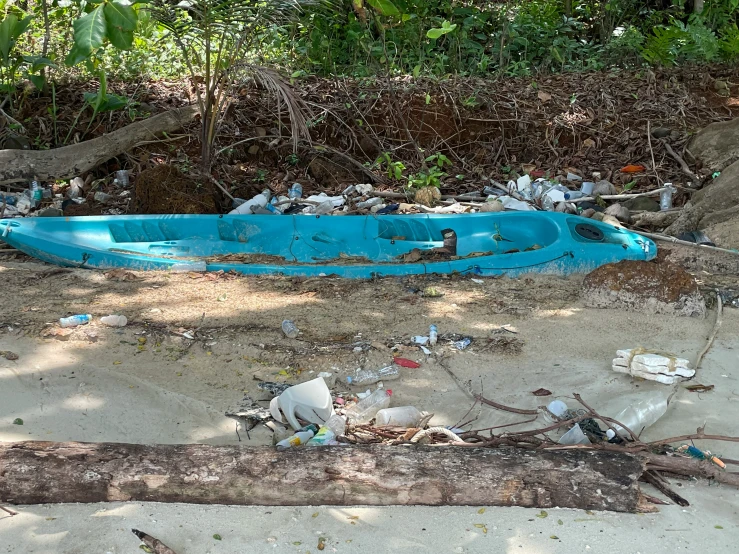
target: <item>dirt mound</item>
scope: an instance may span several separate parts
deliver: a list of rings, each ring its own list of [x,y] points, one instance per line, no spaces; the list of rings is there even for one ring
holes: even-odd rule
[[[625,260],[617,263],[604,265],[587,275],[583,283],[583,299],[594,307],[609,308],[615,307],[636,310],[646,310],[653,313],[675,313],[681,315],[703,315],[705,311],[705,303],[695,278],[680,267],[667,261],[651,262]]]
[[[218,213],[210,185],[205,185],[183,174],[178,168],[168,165],[162,164],[141,172],[136,179],[135,188],[136,212],[146,214],[195,214]]]

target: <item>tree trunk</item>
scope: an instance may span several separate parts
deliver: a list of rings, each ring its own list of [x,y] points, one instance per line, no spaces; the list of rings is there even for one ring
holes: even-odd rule
[[[155,139],[158,134],[176,131],[189,122],[198,114],[197,106],[189,106],[162,113],[91,140],[50,150],[0,150],[0,185],[16,182],[29,181],[36,178],[42,181],[71,178],[77,176],[134,147],[137,143]]]
[[[143,501],[249,505],[485,505],[547,508],[558,507],[633,512],[638,511],[640,495],[637,482],[643,472],[643,462],[628,454],[600,451],[568,450],[556,451],[412,446],[308,447],[279,452],[271,448],[198,445],[146,445],[103,443],[18,442],[0,445],[0,502],[23,504],[74,502]]]

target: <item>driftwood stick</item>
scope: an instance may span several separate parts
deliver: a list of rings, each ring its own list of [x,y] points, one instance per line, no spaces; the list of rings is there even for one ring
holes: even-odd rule
[[[641,478],[644,481],[652,485],[669,498],[679,505],[684,507],[690,505],[688,501],[679,495],[659,479],[655,475],[653,471],[645,471]]]
[[[664,190],[664,186],[660,188],[642,193],[606,195],[601,195],[600,198],[604,200],[623,200],[646,196],[652,196],[659,195]],[[576,203],[585,202],[587,201],[592,202],[596,200],[596,197],[590,196],[569,200],[566,202]]]
[[[480,394],[475,394],[474,398],[483,404],[493,407],[500,410],[509,412],[514,413],[526,415],[537,415],[539,410],[529,410],[516,408],[504,405],[490,400],[485,398]]]
[[[674,151],[669,143],[665,139],[660,139],[660,141],[663,145],[669,154],[678,162],[684,174],[689,177],[696,187],[700,186],[701,181],[699,177],[694,173],[690,169],[685,160]]]
[[[717,313],[715,322],[711,333],[706,344],[699,354],[696,361],[695,366],[696,370],[700,368],[704,357],[711,347],[722,324],[722,311],[723,305],[720,293],[716,293],[717,303]]]

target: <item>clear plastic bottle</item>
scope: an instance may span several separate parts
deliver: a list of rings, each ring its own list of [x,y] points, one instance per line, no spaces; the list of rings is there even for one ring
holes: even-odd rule
[[[110,315],[101,317],[100,321],[105,325],[112,327],[123,327],[127,325],[127,320],[126,316],[122,315]]]
[[[356,205],[357,208],[363,209],[367,209],[373,206],[379,205],[383,203],[382,198],[378,197],[372,197],[365,201],[359,202]]]
[[[670,183],[665,183],[664,189],[660,194],[660,207],[661,211],[670,210],[673,206],[673,196],[678,190]]]
[[[37,180],[33,180],[30,185],[29,190],[29,195],[33,207],[37,207],[40,203],[43,197],[43,191],[39,184]]]
[[[252,208],[258,206],[262,208],[266,207],[271,197],[271,193],[269,189],[265,189],[264,191],[251,199],[244,202],[229,212],[231,214],[252,214]]]
[[[92,319],[92,315],[88,314],[80,314],[68,317],[59,319],[60,326],[64,328],[75,327],[81,325],[88,324]]]
[[[663,392],[657,391],[641,401],[633,402],[617,414],[613,418],[627,427],[638,436],[643,429],[652,425],[662,417],[667,412],[669,396]],[[620,436],[627,438],[631,438],[628,432],[620,426],[614,424],[614,427]],[[616,433],[610,428],[606,432],[608,439],[614,438]]]
[[[290,188],[288,192],[288,198],[292,200],[297,200],[302,198],[303,190],[301,183],[294,183]]]
[[[335,438],[341,436],[345,433],[346,423],[345,418],[336,414],[332,414],[326,422],[321,427],[313,438],[312,438],[307,442],[307,446],[320,446],[332,444],[336,442]]]
[[[400,376],[400,371],[398,367],[394,365],[389,365],[378,370],[366,369],[357,371],[354,376],[348,376],[346,379],[347,384],[354,386],[364,386],[369,385],[386,380],[397,380]]]
[[[585,192],[579,191],[569,191],[564,194],[566,200],[572,200],[581,198],[586,196]]]
[[[277,450],[283,450],[305,444],[315,435],[318,429],[316,425],[312,424],[302,428],[290,437],[280,441],[276,444]]]
[[[281,326],[283,332],[287,338],[296,339],[299,333],[299,330],[295,323],[291,320],[284,320]]]
[[[380,426],[389,425],[403,427],[415,427],[428,413],[422,412],[413,406],[403,406],[401,407],[386,408],[378,411],[375,418],[375,424]]]
[[[350,421],[356,424],[368,423],[380,410],[388,407],[392,393],[391,389],[378,389],[371,394],[354,405],[349,407],[345,412]]]
[[[438,338],[438,331],[437,326],[432,324],[429,328],[429,344],[433,346],[437,344]]]

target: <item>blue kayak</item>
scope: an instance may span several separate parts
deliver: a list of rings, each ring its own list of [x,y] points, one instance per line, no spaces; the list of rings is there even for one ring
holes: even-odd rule
[[[205,215],[153,215],[8,219],[0,221],[0,239],[33,257],[60,266],[101,269],[234,271],[246,274],[274,274],[309,276],[336,274],[348,278],[368,278],[387,275],[440,274],[511,275],[542,273],[562,275],[588,272],[601,265],[625,259],[650,260],[656,256],[657,248],[651,240],[626,230],[578,216],[546,212],[509,212],[505,213],[341,216]]]

